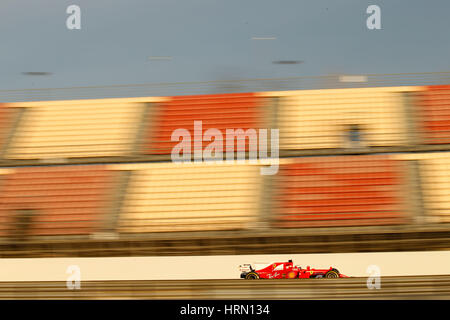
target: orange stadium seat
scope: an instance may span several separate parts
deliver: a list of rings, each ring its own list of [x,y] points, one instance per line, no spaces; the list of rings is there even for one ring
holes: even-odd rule
[[[193,146],[194,128],[194,121],[202,121],[202,128],[203,133],[210,128],[215,128],[220,130],[224,136],[227,129],[241,129],[246,130],[250,128],[258,130],[263,124],[262,98],[258,98],[254,93],[241,93],[237,94],[222,94],[187,96],[179,96],[173,97],[168,101],[161,104],[154,123],[148,131],[146,144],[143,152],[146,154],[170,154],[172,149],[178,142],[171,142],[171,136],[173,131],[179,128],[183,128],[189,130],[192,138],[191,142]],[[248,148],[248,140],[245,147]],[[225,141],[223,145],[225,149]]]
[[[116,165],[114,170],[131,170],[131,176],[127,189],[118,225],[119,232],[128,233],[221,230],[246,229],[257,221],[260,207],[260,193],[262,181],[258,165],[230,163],[225,161],[221,164],[205,163],[159,163]]]
[[[101,157],[115,157],[128,156],[133,153],[140,126],[147,103],[158,99],[154,98],[129,98],[124,99],[105,99],[29,102],[14,103],[8,104],[13,108],[22,109],[24,113],[12,138],[5,155],[6,159],[35,159]]]
[[[31,221],[26,231],[27,235],[54,235],[87,234],[97,231],[101,227],[101,223],[106,214],[110,199],[114,172],[106,170],[104,165],[82,165],[78,166],[59,166],[29,167],[2,169],[0,176],[0,232],[1,236],[7,236],[17,229],[17,217],[20,212],[27,211],[31,214]]]
[[[450,143],[450,85],[438,85],[425,87],[424,91],[419,92],[419,99],[418,99],[420,119],[422,119],[422,126],[421,128],[425,144],[446,144]]]
[[[392,224],[404,223],[406,219],[406,209],[400,192],[404,186],[404,174],[400,161],[396,161],[388,156],[335,156],[333,157],[316,157],[295,159],[292,163],[282,164],[280,170],[278,204],[274,225],[278,227],[303,227],[350,226]]]
[[[279,97],[277,120],[280,131],[280,148],[285,150],[326,149],[346,148],[351,146],[349,133],[353,127],[358,127],[361,135],[360,147],[372,147],[401,146],[408,143],[408,132],[403,93],[419,90],[419,87],[381,87],[379,88],[361,88],[281,91],[258,93],[265,97]]]

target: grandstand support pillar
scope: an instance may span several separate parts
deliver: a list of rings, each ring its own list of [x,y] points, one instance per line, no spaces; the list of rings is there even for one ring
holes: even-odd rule
[[[419,160],[410,160],[406,161],[407,166],[406,167],[407,179],[406,183],[407,189],[405,192],[405,196],[408,202],[407,204],[412,215],[412,222],[416,224],[422,224],[426,223],[425,219],[426,219],[424,206],[421,185],[420,169],[420,165]]]
[[[420,133],[420,120],[419,116],[420,116],[418,108],[417,99],[417,93],[413,92],[402,93],[402,97],[404,108],[405,118],[405,127],[407,131],[407,144],[410,146],[418,146],[422,144],[422,141]]]
[[[143,152],[142,148],[144,147],[146,142],[148,142],[147,136],[149,132],[149,124],[152,123],[151,119],[154,119],[155,111],[157,104],[155,103],[146,103],[143,111],[141,117],[137,131],[135,141],[132,150],[133,154],[137,156],[141,156]]]
[[[118,225],[123,204],[126,195],[126,191],[132,172],[127,170],[122,171],[117,171],[118,175],[118,181],[116,190],[114,190],[110,207],[110,211],[107,216],[104,226],[105,226],[104,230],[109,234],[118,235]]]
[[[276,189],[274,187],[274,181],[277,175],[264,175],[262,179],[263,182],[260,200],[260,224],[263,230],[268,230],[271,226],[271,222],[273,214],[274,193]],[[268,119],[266,123],[266,127],[272,129],[278,129],[278,123],[277,116],[278,112],[279,98],[266,98],[264,107],[266,119]],[[270,140],[269,136],[268,138],[269,142]],[[269,145],[268,148],[270,150]]]
[[[3,145],[0,146],[0,159],[5,159],[7,152],[19,125],[20,122],[24,115],[27,110],[27,108],[10,108],[15,110],[12,121],[11,122],[11,127],[9,131],[5,136]]]

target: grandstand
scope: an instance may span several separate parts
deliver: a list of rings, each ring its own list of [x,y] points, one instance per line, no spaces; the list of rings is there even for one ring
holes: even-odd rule
[[[332,252],[448,249],[450,230],[450,151],[450,85],[301,90],[157,97],[19,102],[4,103],[0,107],[0,252],[3,257],[159,255]],[[183,127],[193,134],[193,123],[198,120],[203,121],[203,132],[211,128],[220,129],[278,128],[280,132],[280,169],[277,175],[262,176],[259,170],[266,162],[213,161],[177,163],[170,162],[170,153],[176,142],[171,141],[171,132]]]

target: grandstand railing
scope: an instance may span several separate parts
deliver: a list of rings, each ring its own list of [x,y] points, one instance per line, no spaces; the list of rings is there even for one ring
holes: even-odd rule
[[[62,88],[48,88],[28,89],[0,90],[0,102],[7,102],[84,99],[159,96],[188,95],[201,94],[224,93],[256,92],[265,91],[311,89],[344,88],[367,87],[396,86],[413,86],[446,84],[450,83],[450,71],[440,72],[408,73],[352,75],[333,74],[321,76],[305,76],[281,78],[267,78],[237,79],[194,82],[150,83],[101,86],[85,86]]]

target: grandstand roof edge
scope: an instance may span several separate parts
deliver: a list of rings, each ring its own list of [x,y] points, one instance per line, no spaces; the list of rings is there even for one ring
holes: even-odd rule
[[[66,100],[47,100],[27,102],[8,102],[2,104],[12,107],[28,107],[41,106],[45,103],[46,106],[63,105],[95,104],[114,103],[141,103],[162,102],[167,101],[171,99],[171,97],[134,97],[132,98],[108,98],[88,99]]]
[[[343,88],[321,89],[301,89],[297,90],[277,91],[256,92],[255,94],[256,96],[265,97],[286,96],[300,94],[316,93],[321,92],[325,92],[329,93],[347,91],[347,92],[352,91],[368,91],[366,90],[375,91],[381,91],[408,92],[421,91],[425,90],[425,86],[394,86],[392,87],[369,87],[347,88]]]

